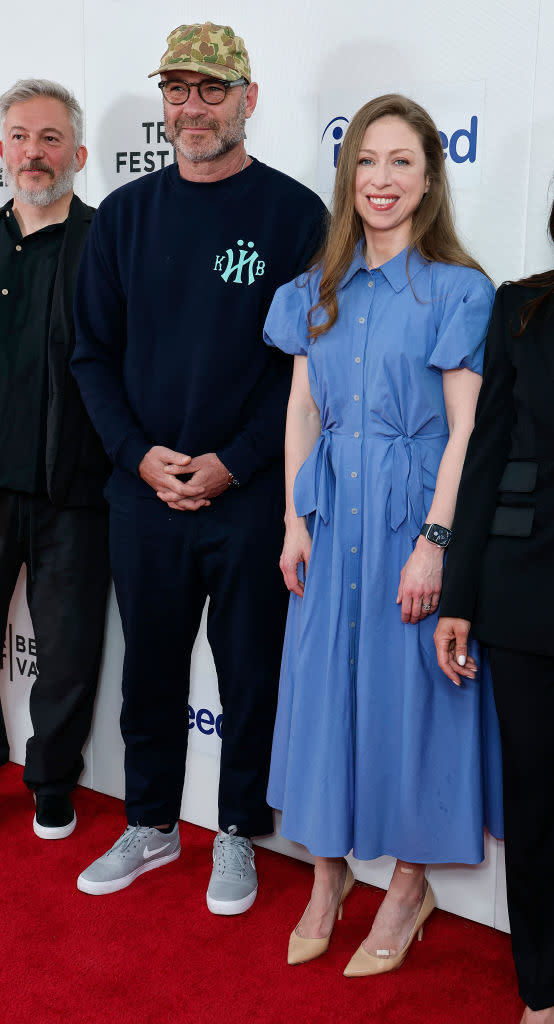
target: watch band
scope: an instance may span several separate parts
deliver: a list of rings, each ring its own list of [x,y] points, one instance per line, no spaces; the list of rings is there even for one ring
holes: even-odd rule
[[[419,534],[425,537],[428,541],[442,548],[446,548],[450,542],[452,537],[452,531],[449,529],[438,524],[432,523],[424,523]]]

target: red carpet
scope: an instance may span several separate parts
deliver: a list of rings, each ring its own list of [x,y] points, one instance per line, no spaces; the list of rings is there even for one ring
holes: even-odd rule
[[[76,791],[77,829],[68,840],[44,842],[32,833],[33,801],[21,782],[22,768],[12,764],[0,768],[0,817],[2,833],[0,1024],[299,1024],[518,1024],[521,1014],[507,935],[438,911],[428,922],[422,943],[415,943],[401,971],[376,979],[346,979],[341,976],[345,964],[366,933],[382,896],[379,890],[359,885],[346,903],[344,921],[337,925],[329,952],[311,964],[288,968],[285,957],[289,932],[300,915],[309,892],[311,868],[265,849],[256,852],[261,891],[253,908],[240,918],[213,917],[206,909],[205,890],[210,870],[213,833],[181,822],[182,855],[176,863],[147,874],[123,892],[97,898],[76,891],[77,874],[116,839],[123,827],[122,802],[82,789]]]

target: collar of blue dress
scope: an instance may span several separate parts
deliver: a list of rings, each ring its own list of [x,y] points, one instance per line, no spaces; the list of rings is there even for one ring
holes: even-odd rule
[[[363,253],[366,241],[362,238],[357,242],[352,263],[340,283],[339,289],[344,288],[351,281],[355,274],[361,271],[374,276],[382,273],[395,292],[399,292],[408,285],[429,261],[425,260],[417,250],[412,250],[408,258],[408,246],[390,260],[374,270],[370,271],[365,261]]]

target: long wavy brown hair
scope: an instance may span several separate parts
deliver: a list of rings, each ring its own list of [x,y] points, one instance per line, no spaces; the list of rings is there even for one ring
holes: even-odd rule
[[[538,296],[525,304],[520,311],[520,319],[519,330],[516,332],[516,336],[521,336],[526,328],[533,315],[541,308],[548,298],[554,295],[554,270],[550,270],[545,272],[532,275],[514,283],[520,286],[527,286],[539,288],[542,290]],[[554,201],[550,211],[548,226],[548,233],[550,238],[554,243]]]
[[[319,300],[308,313],[309,336],[315,339],[330,329],[336,321],[338,314],[337,289],[353,258],[355,246],[364,234],[362,221],[354,205],[356,176],[359,154],[365,133],[369,125],[383,117],[399,117],[418,134],[425,156],[425,172],[431,186],[413,215],[410,245],[408,255],[416,248],[425,259],[470,267],[483,272],[479,264],[464,248],[456,234],[449,186],[446,174],[444,152],[438,131],[432,119],[425,109],[410,99],[398,94],[387,94],[368,102],[354,116],[345,135],[338,161],[333,198],[333,211],[326,239],[311,266],[311,273],[319,268],[322,272],[319,290]],[[325,312],[327,319],[321,324],[313,324],[313,314],[319,308]]]

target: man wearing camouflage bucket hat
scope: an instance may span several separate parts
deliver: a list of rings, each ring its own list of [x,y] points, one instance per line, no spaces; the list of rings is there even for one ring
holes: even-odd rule
[[[304,186],[246,154],[244,123],[254,113],[258,92],[244,43],[229,27],[207,23],[175,28],[155,72],[163,95],[166,135],[176,149],[176,163],[122,187],[100,204],[82,261],[76,296],[77,346],[73,366],[86,406],[115,466],[108,487],[113,572],[126,642],[121,723],[125,744],[127,829],[115,845],[79,876],[78,888],[97,895],[124,888],[142,873],[173,861],[180,853],[178,826],[188,733],[188,667],[204,604],[209,596],[208,637],[214,655],[223,710],[218,832],[206,902],[214,914],[238,914],[250,908],[257,894],[257,881],[251,837],[273,831],[272,814],[265,799],[287,599],[278,566],[283,536],[283,443],[291,370],[288,357],[262,344],[262,327],[275,289],[302,272],[320,245],[327,212],[318,197]]]

